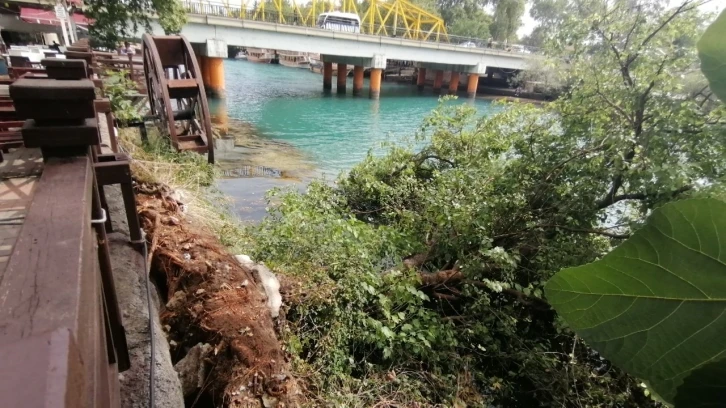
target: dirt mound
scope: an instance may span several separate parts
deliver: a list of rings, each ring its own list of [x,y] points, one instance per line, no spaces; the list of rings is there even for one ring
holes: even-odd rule
[[[261,284],[255,281],[252,272],[238,263],[234,257],[225,250],[214,236],[187,222],[176,199],[169,196],[169,189],[158,185],[141,185],[138,189],[139,212],[150,244],[151,270],[166,304],[161,313],[162,323],[168,331],[172,357],[177,363],[197,344],[209,344],[203,349],[210,350],[199,359],[204,380],[185,396],[188,406],[218,406],[221,400],[225,407],[294,407],[299,405],[299,393],[295,379],[291,376],[288,361],[277,338]]]

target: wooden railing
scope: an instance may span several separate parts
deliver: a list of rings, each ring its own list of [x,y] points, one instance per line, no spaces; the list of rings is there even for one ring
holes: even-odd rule
[[[0,283],[0,399],[6,407],[109,407],[118,405],[118,384],[115,351],[109,348],[110,335],[97,253],[98,243],[92,225],[94,179],[92,161],[87,157],[55,158],[47,161],[9,263]]]
[[[130,364],[125,335],[113,280],[106,228],[110,224],[103,197],[103,184],[122,184],[132,241],[142,241],[135,210],[127,158],[116,155],[99,155],[99,133],[95,119],[100,102],[96,100],[93,81],[85,78],[86,64],[80,62],[48,67],[47,76],[65,79],[18,79],[9,89],[18,119],[28,119],[23,126],[21,145],[42,149],[44,163],[43,172],[37,184],[22,227],[5,271],[0,273],[0,407],[119,407],[118,372],[128,369]],[[79,75],[75,81],[68,76]]]

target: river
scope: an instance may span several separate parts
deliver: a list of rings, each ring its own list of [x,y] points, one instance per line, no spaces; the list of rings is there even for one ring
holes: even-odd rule
[[[364,87],[364,96],[352,97],[352,78],[348,78],[347,95],[337,95],[334,88],[332,94],[325,94],[322,89],[322,76],[306,70],[227,59],[225,63],[226,98],[222,100],[210,100],[210,109],[217,123],[226,123],[233,138],[217,142],[216,154],[224,175],[218,185],[221,191],[233,199],[235,211],[242,220],[253,221],[261,219],[265,213],[264,193],[271,188],[289,185],[302,189],[310,179],[323,177],[332,180],[358,163],[371,151],[375,154],[383,154],[388,143],[403,143],[411,140],[426,115],[437,106],[438,100],[428,88],[422,95],[414,85],[383,82],[379,101],[367,98],[367,78]],[[492,109],[490,100],[479,98],[472,100],[461,98],[450,103],[472,103],[483,115]]]

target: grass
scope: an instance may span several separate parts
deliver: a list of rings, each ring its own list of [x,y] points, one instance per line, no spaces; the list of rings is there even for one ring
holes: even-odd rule
[[[218,173],[214,165],[208,164],[206,155],[190,152],[178,152],[172,148],[167,139],[161,136],[157,129],[148,127],[148,141],[142,142],[138,131],[134,128],[119,128],[119,146],[133,158],[131,166],[133,175],[139,183],[157,183],[164,184],[180,194],[187,209],[186,214],[195,224],[206,229],[219,238],[220,242],[233,254],[245,254],[249,252],[251,238],[242,222],[231,212],[231,200],[215,188],[215,179]]]

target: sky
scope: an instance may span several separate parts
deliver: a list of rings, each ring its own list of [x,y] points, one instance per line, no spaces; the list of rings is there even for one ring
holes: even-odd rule
[[[536,21],[531,17],[529,13],[531,6],[528,1],[526,8],[525,13],[522,19],[522,26],[518,29],[517,34],[519,38],[529,34],[533,30],[536,25]],[[726,0],[712,0],[708,3],[704,4],[701,8],[702,10],[710,12],[721,12],[726,9]],[[672,5],[676,5],[680,3],[680,0],[667,0]]]

